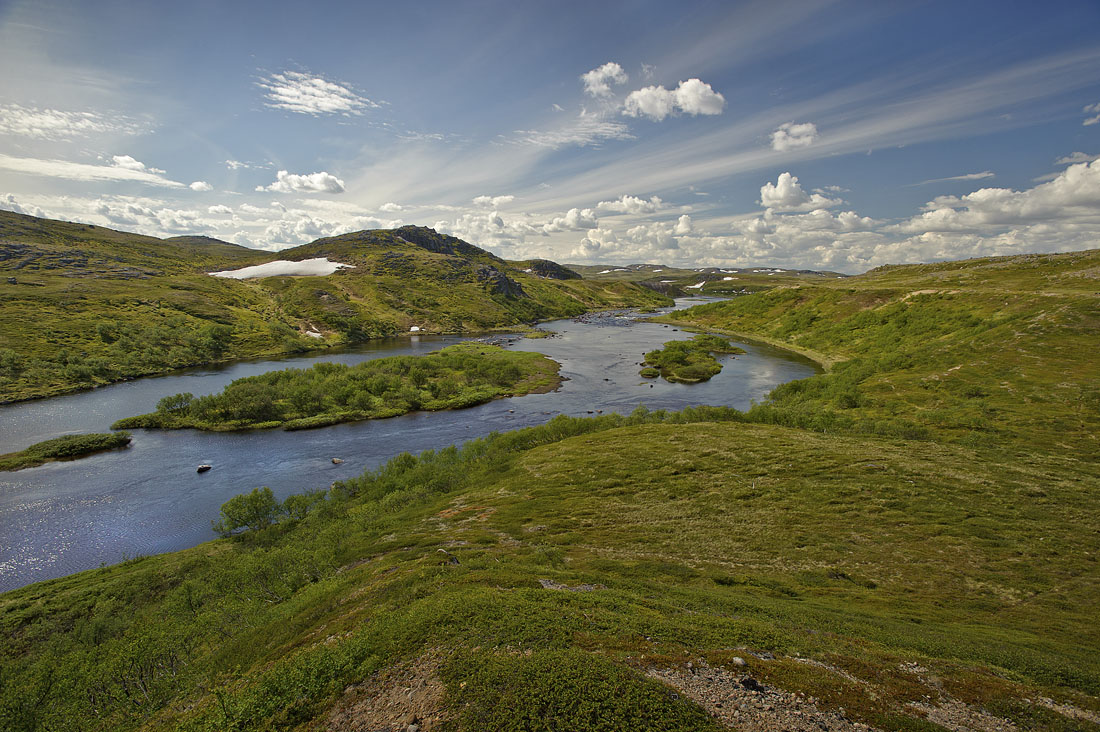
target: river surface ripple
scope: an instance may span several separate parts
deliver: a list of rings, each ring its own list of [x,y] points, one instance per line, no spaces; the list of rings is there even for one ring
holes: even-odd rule
[[[641,379],[637,373],[643,354],[668,340],[689,338],[690,334],[641,319],[615,315],[549,322],[540,326],[559,335],[544,339],[507,338],[509,348],[542,352],[560,363],[565,381],[557,392],[497,400],[470,409],[409,415],[295,432],[268,430],[237,433],[136,430],[130,448],[13,472],[0,472],[0,591],[143,555],[184,549],[214,538],[210,523],[228,497],[268,485],[279,498],[356,476],[405,451],[436,449],[489,434],[543,423],[556,415],[585,416],[596,412],[628,414],[638,406],[672,410],[703,404],[748,408],[778,384],[812,375],[820,370],[805,358],[767,346],[741,344],[749,353],[732,358],[722,355],[723,371],[705,384],[687,385]],[[468,338],[441,336],[417,336],[373,342],[352,351],[270,361],[243,362],[216,369],[197,369],[168,376],[142,379],[66,396],[0,406],[0,454],[64,434],[105,431],[118,418],[154,411],[160,397],[187,391],[199,396],[219,391],[234,378],[325,361],[352,364],[384,356],[425,353]],[[197,464],[214,465],[208,473],[196,474]],[[698,303],[700,299],[683,299],[678,306]]]

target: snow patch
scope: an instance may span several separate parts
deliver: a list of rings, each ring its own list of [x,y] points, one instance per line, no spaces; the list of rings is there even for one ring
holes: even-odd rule
[[[241,280],[277,276],[322,276],[329,275],[343,268],[354,268],[354,265],[344,264],[330,261],[326,258],[314,258],[300,261],[279,260],[234,270],[211,272],[211,276]]]

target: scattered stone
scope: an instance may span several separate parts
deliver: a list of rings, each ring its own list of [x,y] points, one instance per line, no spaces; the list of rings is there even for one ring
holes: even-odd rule
[[[444,554],[445,558],[441,564],[445,564],[456,565],[460,564],[460,563],[457,557],[444,549],[441,548],[436,551],[443,554]]]
[[[332,464],[341,464],[345,462],[343,459],[335,457],[331,458],[331,460]]]
[[[575,586],[571,586],[555,582],[548,579],[539,579],[538,581],[544,589],[561,591],[578,592],[586,592],[606,589],[606,586],[599,584],[583,584]]]
[[[746,665],[746,662],[740,657],[733,657],[732,661],[731,661],[734,666],[742,667]]]
[[[750,676],[745,676],[740,682],[743,687],[748,690],[754,692],[761,693],[765,691],[765,687]]]
[[[363,682],[348,687],[334,706],[325,723],[319,728],[334,732],[434,732],[447,724],[454,714],[445,705],[445,688],[438,675],[439,660],[430,653],[415,660],[377,672]]]
[[[697,661],[691,670],[649,668],[647,675],[668,684],[700,705],[725,726],[745,732],[853,732],[865,730],[878,731],[873,728],[850,720],[840,713],[822,710],[810,701],[778,689],[764,687],[750,677],[722,668],[715,668]],[[751,684],[759,687],[760,691],[750,690]]]

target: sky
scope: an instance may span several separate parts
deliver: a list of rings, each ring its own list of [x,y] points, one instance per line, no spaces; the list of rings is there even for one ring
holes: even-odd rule
[[[180,2],[0,0],[0,208],[158,236],[205,235],[272,252],[348,231],[416,224],[457,236],[510,259],[543,258],[582,264],[660,263],[672,266],[768,266],[858,273],[880,265],[1031,252],[1069,251],[1100,247],[1100,4],[1093,0],[922,2],[819,0],[747,2],[416,2]]]

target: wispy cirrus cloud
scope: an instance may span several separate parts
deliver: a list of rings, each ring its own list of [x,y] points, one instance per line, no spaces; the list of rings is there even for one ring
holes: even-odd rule
[[[127,117],[114,114],[110,116],[90,111],[77,112],[46,108],[30,107],[14,104],[0,105],[0,134],[15,135],[45,140],[60,141],[97,134],[115,133],[122,134],[138,134],[148,129],[144,124]]]
[[[920,186],[935,183],[957,181],[965,181],[980,180],[995,177],[995,173],[987,170],[982,172],[972,173],[926,180],[910,185],[915,186]]]
[[[1091,162],[1100,158],[1100,154],[1089,154],[1078,151],[1075,151],[1066,156],[1061,157],[1055,160],[1055,165],[1065,165],[1086,162]]]
[[[598,146],[606,141],[635,139],[626,124],[606,119],[602,115],[590,113],[582,110],[581,114],[565,125],[550,130],[516,130],[513,137],[507,141],[517,144],[554,149],[558,149],[571,146]]]
[[[129,156],[118,156],[125,164],[98,165],[53,159],[30,158],[10,156],[0,153],[0,168],[17,173],[90,182],[136,182],[148,185],[172,188],[184,188],[184,184],[164,177],[159,169],[149,168]]]
[[[264,91],[265,107],[318,117],[325,115],[359,116],[367,109],[378,108],[380,104],[354,91],[349,85],[329,80],[319,75],[293,71],[285,71],[262,78],[255,83]]]
[[[1100,103],[1095,103],[1097,104],[1088,105],[1083,108],[1083,112],[1093,115],[1093,116],[1087,118],[1082,122],[1083,126],[1090,126],[1100,124]]]

